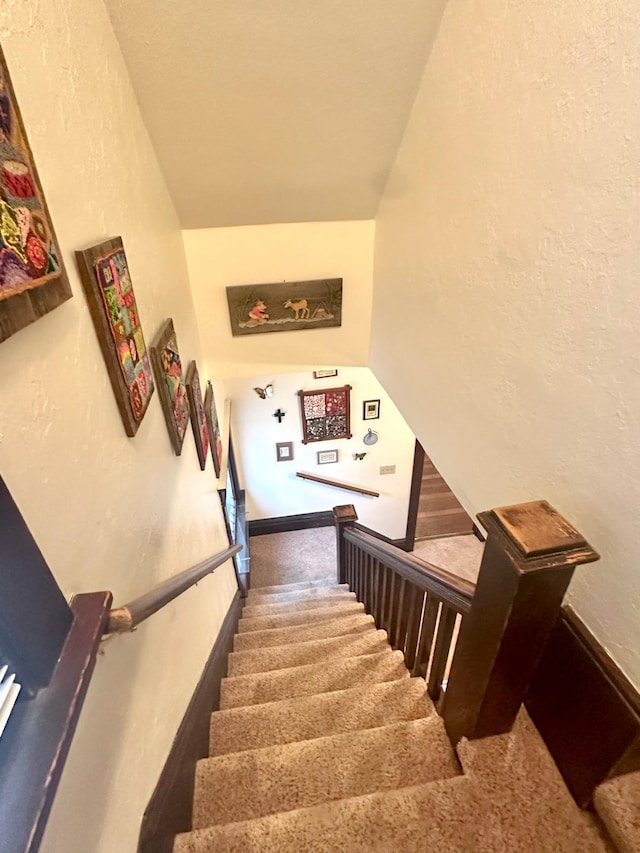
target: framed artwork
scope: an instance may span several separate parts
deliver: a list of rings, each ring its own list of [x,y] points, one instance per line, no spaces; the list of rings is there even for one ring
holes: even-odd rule
[[[278,442],[276,445],[276,456],[278,462],[287,461],[292,461],[294,457],[293,442]]]
[[[317,451],[317,464],[330,464],[338,462],[338,457],[339,453],[337,449],[333,450]]]
[[[226,288],[232,335],[237,336],[296,330],[341,326],[342,298],[342,278],[320,280],[232,286]]]
[[[339,374],[337,369],[325,369],[323,370],[318,370],[313,372],[313,377],[316,379],[335,377]]]
[[[326,389],[319,391],[298,391],[300,404],[303,440],[303,444],[320,441],[333,440],[340,438],[351,438],[350,425],[350,396],[351,386],[345,386]]]
[[[73,295],[63,266],[58,242],[56,238],[3,53],[0,48],[0,342],[56,308]]]
[[[205,416],[207,420],[212,456],[216,477],[220,476],[222,461],[222,454],[223,448],[220,428],[217,414],[212,383],[209,381],[207,384],[204,401]]]
[[[376,400],[368,400],[363,402],[363,419],[366,420],[374,419],[378,419],[380,415],[380,399]]]
[[[82,251],[76,251],[76,258],[88,305],[112,387],[126,433],[130,437],[135,436],[145,414],[154,391],[154,380],[123,244],[121,238],[117,237]]]
[[[209,432],[201,389],[199,374],[195,361],[192,361],[187,371],[186,380],[186,386],[191,416],[191,421],[197,453],[201,470],[205,470],[210,441]]]
[[[159,332],[150,349],[152,362],[161,403],[171,442],[176,455],[180,456],[190,416],[187,394],[182,374],[182,366],[175,332],[172,320],[168,319]]]

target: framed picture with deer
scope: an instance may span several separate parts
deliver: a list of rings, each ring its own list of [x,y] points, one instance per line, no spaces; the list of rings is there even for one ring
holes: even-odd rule
[[[275,332],[313,329],[342,326],[342,278],[318,280],[232,286],[226,288],[232,335],[237,336]]]

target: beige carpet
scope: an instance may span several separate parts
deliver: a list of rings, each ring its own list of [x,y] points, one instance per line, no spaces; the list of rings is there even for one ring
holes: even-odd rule
[[[332,526],[313,529],[251,537],[250,542],[251,568],[251,584],[253,588],[310,581],[327,578],[336,579],[336,533]]]
[[[314,578],[305,590],[295,566],[276,570],[280,560],[266,542],[262,545],[269,566],[252,565],[266,583],[251,589],[231,654],[229,675],[222,682],[221,709],[211,716],[210,757],[197,763],[192,831],[176,837],[173,853],[435,853],[605,853],[608,848],[591,818],[576,807],[529,719],[523,711],[513,734],[460,745],[456,755],[428,696],[424,680],[410,677],[401,652],[392,650],[353,595],[337,585]],[[281,534],[307,554],[301,535]],[[290,587],[278,586],[277,578],[293,576]]]
[[[474,534],[416,541],[413,551],[414,555],[453,574],[475,583],[477,578],[484,548],[484,544]]]

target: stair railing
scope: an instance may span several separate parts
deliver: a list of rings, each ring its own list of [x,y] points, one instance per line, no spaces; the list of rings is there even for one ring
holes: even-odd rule
[[[576,566],[600,559],[582,535],[546,501],[535,501],[480,513],[477,520],[488,533],[476,586],[355,529],[356,513],[351,505],[334,507],[337,535],[338,580],[347,584],[374,617],[377,627],[387,630],[392,647],[403,651],[410,672],[426,677],[430,696],[440,701],[439,709],[453,744],[463,737],[478,738],[510,732],[523,702],[545,644],[560,612],[562,601]],[[442,688],[449,669],[445,692]]]
[[[162,582],[148,592],[125,605],[111,610],[108,619],[105,634],[123,633],[133,631],[141,623],[166,605],[242,550],[242,545],[238,544],[228,548],[192,567],[181,572]]]
[[[386,630],[392,647],[403,652],[407,666],[413,675],[426,677],[429,694],[435,702],[440,698],[450,655],[460,621],[470,610],[475,588],[474,584],[451,574],[352,526],[357,520],[355,509],[351,505],[333,508],[338,533],[339,583],[347,583],[374,619],[377,627]]]

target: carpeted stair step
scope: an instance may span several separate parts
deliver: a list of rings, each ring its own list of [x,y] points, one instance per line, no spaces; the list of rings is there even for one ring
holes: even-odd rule
[[[312,622],[328,621],[345,614],[364,613],[364,605],[354,600],[336,602],[327,607],[284,613],[249,618],[245,616],[240,619],[238,625],[238,633],[308,624]]]
[[[243,609],[243,616],[249,618],[273,614],[294,612],[298,610],[308,610],[331,607],[336,603],[342,603],[356,600],[355,594],[342,588],[331,590],[322,590],[322,595],[307,597],[298,600],[269,604],[246,605]]]
[[[347,584],[337,584],[331,585],[269,594],[249,595],[246,602],[246,606],[262,606],[272,604],[283,603],[324,598],[330,598],[337,593],[350,591]]]
[[[558,769],[524,708],[519,711],[512,733],[470,741],[463,739],[456,748],[464,773],[476,783],[483,805],[485,820],[482,835],[482,851],[560,851],[570,853],[606,853],[610,850],[591,816],[577,806],[564,783]]]
[[[328,735],[378,727],[397,722],[426,718],[434,714],[435,710],[427,693],[424,679],[410,678],[274,702],[219,711],[212,714],[210,732],[210,756],[220,755],[322,737]]]
[[[228,657],[228,676],[237,676],[283,669],[316,663],[321,660],[327,662],[336,659],[377,653],[385,650],[388,645],[387,633],[383,630],[373,630],[361,634],[333,637],[317,640],[313,640],[262,649],[254,649],[230,653]]]
[[[335,576],[316,580],[299,582],[273,586],[267,586],[252,588],[248,594],[249,597],[284,592],[320,587],[333,586],[337,584]]]
[[[475,786],[464,775],[428,784],[333,801],[309,808],[298,809],[255,819],[209,827],[176,836],[173,853],[264,853],[269,850],[283,853],[423,853],[516,853],[515,850],[488,850],[480,847],[478,836],[483,817]],[[561,853],[561,848],[551,848],[545,851],[528,847],[523,849],[532,853]]]
[[[600,785],[596,790],[594,798],[594,805],[597,813],[607,830],[617,849],[621,853],[638,853],[640,849],[640,771],[613,778]]]
[[[323,802],[430,782],[459,774],[459,767],[441,719],[434,717],[397,723],[386,726],[203,759],[196,764],[193,816],[193,829],[234,821],[240,813],[247,820],[294,809],[314,806]]]
[[[295,626],[236,634],[233,641],[234,651],[246,651],[250,649],[259,649],[295,643],[360,633],[375,630],[375,624],[372,616],[364,613],[356,613],[325,621]]]
[[[222,679],[220,705],[221,709],[271,702],[286,698],[347,689],[358,685],[389,681],[409,677],[402,653],[388,648],[383,652],[347,658],[340,658],[326,662],[261,673],[226,678]]]

